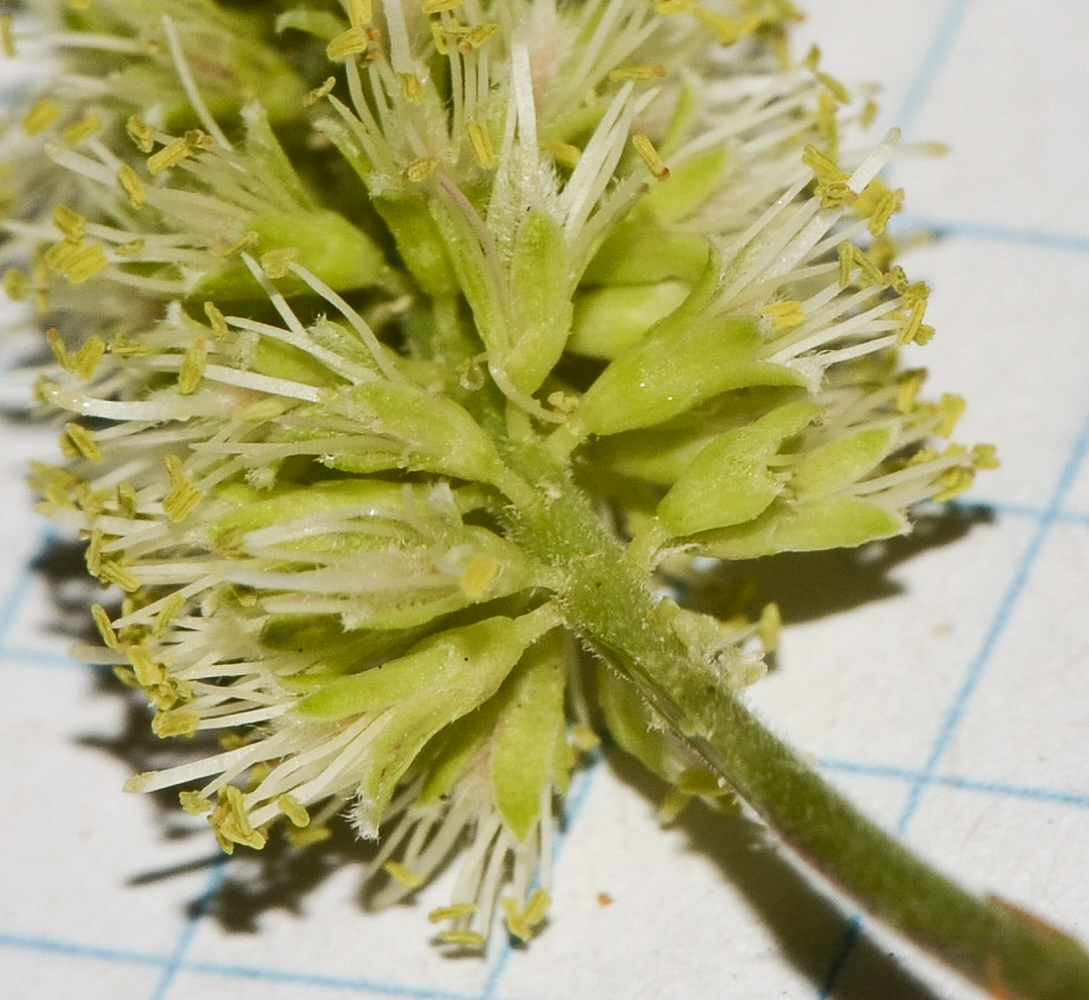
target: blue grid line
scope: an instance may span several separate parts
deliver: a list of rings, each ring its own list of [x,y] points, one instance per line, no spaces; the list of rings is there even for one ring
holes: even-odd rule
[[[912,132],[922,108],[929,96],[935,79],[945,66],[964,20],[974,0],[951,0],[941,18],[937,29],[918,69],[902,100],[898,113],[895,117],[905,135]]]
[[[478,995],[392,985],[363,979],[271,969],[263,966],[250,966],[202,961],[174,961],[174,955],[163,956],[127,950],[108,948],[40,937],[0,933],[0,947],[55,954],[100,961],[112,964],[167,968],[173,966],[175,972],[192,972],[217,975],[224,977],[301,984],[317,987],[347,989],[393,997],[425,998],[429,1000],[482,1000]]]
[[[35,565],[54,537],[54,530],[47,526],[40,534],[35,554],[22,569],[0,608],[0,657],[3,657],[7,649],[7,640],[29,591],[31,583],[37,574]]]
[[[482,1000],[478,994],[453,992],[425,987],[415,987],[373,982],[369,980],[318,974],[300,973],[283,970],[275,970],[260,966],[248,966],[197,961],[182,964],[184,971],[230,978],[279,983],[290,983],[320,988],[352,990],[390,997],[409,998],[413,1000]]]
[[[95,669],[92,665],[80,662],[62,653],[25,646],[4,646],[0,650],[0,658],[11,662],[65,670],[81,669]]]
[[[168,993],[182,965],[184,957],[190,946],[209,903],[218,889],[224,875],[228,863],[225,857],[216,863],[206,886],[198,900],[193,912],[180,933],[171,954],[164,965],[163,971],[151,995],[151,1000],[164,1000]]]
[[[1045,787],[1015,784],[955,775],[929,775],[929,783],[962,790],[980,792],[1004,797],[1054,803],[1080,808],[1089,809],[1089,794],[1058,790]],[[914,783],[923,780],[925,774],[919,770],[833,758],[823,758],[818,762],[821,768],[847,773]]]
[[[117,964],[152,966],[163,966],[168,959],[150,954],[129,950],[109,948],[43,937],[0,932],[0,948],[6,948],[65,955],[70,957],[85,958]]]
[[[959,219],[942,219],[913,214],[902,214],[895,218],[896,229],[923,230],[932,232],[941,237],[953,237],[1040,248],[1078,254],[1089,254],[1089,237],[1046,230],[1041,230]]]
[[[1000,637],[1004,632],[1049,533],[1089,449],[1089,416],[1087,416],[1060,475],[1047,507],[1016,569],[1013,577],[981,646],[943,722],[918,780],[914,782],[896,827],[898,834],[905,830],[916,810],[923,790],[932,781],[937,765],[944,754],[990,659]]]
[[[1048,504],[1016,568],[1010,584],[1004,594],[979,651],[973,660],[936,736],[926,763],[911,782],[906,801],[894,829],[897,835],[903,835],[916,812],[923,793],[931,785],[940,783],[934,773],[951,740],[972,696],[976,691],[1000,637],[1004,632],[1052,526],[1056,523],[1065,497],[1071,487],[1089,449],[1089,417],[1087,417],[1062,469]],[[863,921],[856,914],[848,923],[820,993],[819,1000],[827,1000],[848,960],[861,931]]]
[[[565,830],[557,832],[553,845],[552,858],[552,867],[554,872],[558,865],[562,851],[587,801],[591,788],[595,786],[597,777],[604,767],[604,754],[599,750],[582,774],[574,793],[568,797],[565,811],[567,821]],[[480,1000],[492,1000],[501,978],[509,962],[513,949],[508,939],[485,983]]]

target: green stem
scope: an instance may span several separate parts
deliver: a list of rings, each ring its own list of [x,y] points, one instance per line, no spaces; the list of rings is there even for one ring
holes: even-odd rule
[[[1028,914],[992,898],[978,899],[923,862],[851,806],[762,724],[726,686],[711,659],[689,648],[670,626],[669,604],[657,604],[620,544],[605,531],[587,499],[540,449],[522,449],[510,459],[530,481],[564,482],[561,496],[518,510],[511,526],[526,547],[564,573],[567,582],[560,597],[569,626],[591,643],[602,656],[633,681],[656,711],[794,850],[873,915],[999,998],[1030,1000],[1086,1000],[1089,996],[1089,956],[1077,941]]]

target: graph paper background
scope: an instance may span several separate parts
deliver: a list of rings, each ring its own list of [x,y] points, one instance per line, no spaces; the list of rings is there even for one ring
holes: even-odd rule
[[[920,539],[858,564],[835,555],[789,560],[761,578],[789,620],[779,670],[752,693],[756,707],[868,812],[945,870],[1089,938],[1089,405],[1089,149],[1089,6],[1066,0],[813,0],[799,40],[820,39],[826,68],[844,80],[881,80],[884,124],[901,123],[909,139],[945,140],[954,148],[947,158],[904,160],[894,178],[908,189],[906,222],[932,227],[942,238],[905,263],[934,286],[929,317],[940,333],[925,353],[934,389],[962,391],[972,401],[959,437],[997,442],[1004,461],[951,516],[927,523]],[[621,761],[600,761],[579,777],[556,854],[553,923],[527,951],[495,945],[484,960],[443,960],[430,949],[424,912],[443,895],[426,895],[421,906],[368,915],[358,904],[359,863],[350,862],[323,877],[297,872],[306,890],[265,882],[243,857],[221,864],[209,834],[122,792],[125,707],[90,671],[67,660],[58,597],[38,567],[49,540],[21,480],[27,459],[52,455],[53,434],[9,427],[0,456],[0,692],[0,968],[5,994],[23,1000],[348,999],[393,997],[475,1000],[613,1000],[702,997],[922,1000],[980,995],[810,887],[750,820],[713,821],[695,811],[664,833],[653,821],[656,791]]]

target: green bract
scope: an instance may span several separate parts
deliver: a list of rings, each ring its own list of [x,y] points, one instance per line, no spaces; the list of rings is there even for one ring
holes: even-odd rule
[[[772,605],[753,620],[686,609],[713,561],[862,543],[908,530],[911,505],[960,491],[992,454],[927,444],[952,432],[960,401],[920,402],[921,373],[900,369],[897,348],[928,339],[926,286],[903,275],[884,225],[902,198],[879,179],[898,136],[858,149],[857,126],[871,111],[809,59],[791,62],[783,34],[797,14],[788,0],[299,0],[38,0],[2,28],[15,56],[45,45],[63,68],[11,113],[4,143],[4,287],[47,334],[56,362],[36,387],[42,408],[60,419],[62,461],[34,468],[43,513],[87,540],[87,569],[111,591],[94,613],[103,646],[83,653],[148,695],[160,736],[227,731],[222,752],[130,781],[136,791],[182,785],[185,808],[207,813],[223,847],[260,847],[281,827],[299,843],[319,840],[341,812],[367,837],[380,836],[378,902],[410,895],[461,848],[468,853],[439,942],[481,948],[500,906],[510,932],[525,939],[544,919],[550,836],[573,765],[602,729],[678,789],[666,814],[690,797],[731,797],[697,753],[707,692],[728,696],[759,677],[778,622]]]

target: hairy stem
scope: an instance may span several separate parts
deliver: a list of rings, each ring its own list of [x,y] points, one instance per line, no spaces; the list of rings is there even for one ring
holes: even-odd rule
[[[792,749],[770,732],[725,685],[714,664],[686,645],[670,627],[668,609],[655,600],[617,542],[603,528],[588,500],[554,463],[532,448],[511,457],[529,479],[563,485],[559,497],[518,512],[512,527],[524,544],[565,574],[566,584],[561,598],[569,624],[634,683],[658,713],[799,855],[869,912],[999,998],[1030,1000],[1076,1000],[1089,997],[1089,956],[1076,940],[1018,909],[992,898],[978,899],[926,864],[860,813],[807,766]]]

